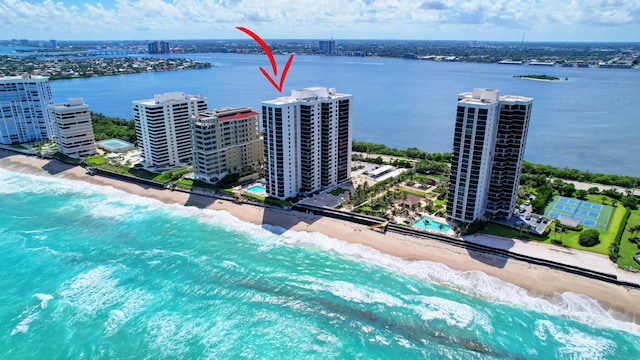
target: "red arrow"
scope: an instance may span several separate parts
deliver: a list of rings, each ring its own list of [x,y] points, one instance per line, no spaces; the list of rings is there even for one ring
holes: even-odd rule
[[[272,52],[264,40],[260,38],[257,34],[246,28],[242,27],[235,27],[239,30],[245,33],[254,39],[263,49],[269,58],[273,71],[275,77],[278,73],[277,65]],[[279,92],[282,92],[282,89],[284,82],[286,76],[294,56],[295,55],[291,54],[285,66],[280,79],[279,84],[277,84],[274,80],[266,71],[263,67],[259,67],[262,73]]]

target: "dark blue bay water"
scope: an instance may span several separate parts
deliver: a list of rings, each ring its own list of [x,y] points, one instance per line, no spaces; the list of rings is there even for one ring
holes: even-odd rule
[[[320,57],[298,55],[294,59],[285,83],[283,94],[289,95],[291,89],[312,86],[336,87],[338,91],[354,95],[353,129],[355,140],[375,142],[403,148],[414,146],[430,152],[451,152],[457,94],[478,87],[497,88],[504,94],[516,94],[535,98],[525,159],[532,162],[604,173],[640,176],[640,118],[636,109],[635,95],[640,84],[640,70],[584,69],[422,61],[381,58]],[[57,81],[51,83],[54,100],[60,103],[70,97],[84,97],[93,111],[132,120],[131,101],[149,98],[159,92],[180,91],[208,96],[210,108],[229,106],[250,106],[258,110],[262,101],[281,96],[259,72],[259,66],[270,68],[267,57],[263,55],[211,54],[189,54],[183,56],[213,63],[216,67],[209,69]],[[512,78],[524,74],[547,74],[569,79],[556,82],[544,82]],[[282,68],[287,57],[276,56]]]
[[[404,261],[358,245],[341,242],[316,233],[301,233],[243,223],[227,213],[164,204],[109,188],[61,179],[44,178],[0,170],[0,252],[4,255],[0,267],[0,359],[237,359],[636,359],[640,357],[640,326],[617,319],[590,298],[574,293],[559,294],[552,301],[534,297],[520,288],[478,272],[456,272],[438,263]]]

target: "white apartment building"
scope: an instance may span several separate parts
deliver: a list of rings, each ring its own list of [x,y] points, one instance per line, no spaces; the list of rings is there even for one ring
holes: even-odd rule
[[[149,168],[182,166],[192,162],[192,152],[190,122],[190,117],[207,110],[206,96],[202,95],[188,95],[182,92],[170,92],[155,95],[153,99],[133,101],[134,119],[136,126],[136,135],[145,167]]]
[[[47,106],[53,103],[50,86],[47,77],[37,76],[10,76],[8,77],[0,77],[0,144],[13,144],[30,142],[34,141],[38,142],[52,139],[53,135],[48,113]]]
[[[240,173],[249,168],[254,172],[263,160],[263,142],[259,132],[259,114],[248,107],[242,108],[224,108],[216,109],[210,112],[203,112],[191,118],[192,143],[194,174],[196,179],[207,182],[215,183],[230,173]]]
[[[57,146],[59,152],[71,157],[78,158],[92,155],[96,153],[96,146],[89,107],[82,98],[70,98],[66,103],[52,104],[48,106],[49,116],[51,120],[54,136]]]
[[[497,217],[510,218],[515,206],[532,104],[533,99],[519,96],[499,96],[499,91],[490,89],[474,89],[473,92],[459,93],[454,135],[447,205],[447,218],[468,223],[483,218],[487,212]]]
[[[351,121],[352,95],[336,93],[335,88],[312,87],[292,91],[291,96],[284,97],[262,102],[266,187],[268,195],[280,199],[285,199],[301,195],[307,195],[323,189],[335,186],[344,181],[350,179],[351,167],[351,148],[352,138]]]

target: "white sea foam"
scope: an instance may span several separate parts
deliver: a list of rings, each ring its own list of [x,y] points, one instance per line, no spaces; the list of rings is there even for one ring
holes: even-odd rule
[[[166,311],[164,311],[157,314],[148,320],[147,329],[147,338],[152,347],[159,351],[165,357],[180,358],[184,358],[187,354],[189,350],[189,342],[197,336],[206,333],[209,326],[206,322],[187,316],[182,316]]]
[[[41,309],[45,309],[47,306],[49,301],[53,299],[53,296],[49,294],[37,293],[34,296],[38,298],[41,302],[40,305]]]
[[[107,320],[104,325],[105,328],[104,333],[106,337],[111,336],[117,332],[127,320],[124,313],[120,310],[111,310],[109,314],[109,318]]]
[[[117,309],[111,310],[109,313],[109,317],[104,325],[104,333],[106,337],[112,336],[116,333],[130,320],[139,313],[143,311],[148,305],[152,301],[153,297],[150,293],[138,289],[134,289],[127,292],[123,299],[120,300],[125,302]]]
[[[490,333],[494,331],[487,316],[475,310],[468,305],[437,297],[423,296],[416,297],[422,304],[413,308],[419,314],[423,321],[428,322],[435,320],[442,320],[446,322],[448,326],[454,326],[462,329],[470,327],[471,324],[481,326],[485,332]]]
[[[99,266],[81,274],[62,284],[58,290],[61,300],[70,304],[76,308],[78,312],[77,315],[82,318],[86,317],[91,318],[95,317],[98,311],[112,306],[118,303],[119,299],[125,294],[125,289],[117,286],[118,280],[111,276],[115,270],[115,267],[103,266]]]
[[[560,345],[557,351],[556,357],[561,358],[602,359],[615,354],[616,345],[613,341],[600,337],[589,335],[574,329],[558,329],[550,320],[538,320],[535,324],[535,336],[542,341],[545,345],[549,344],[553,346],[552,342],[557,341]]]
[[[389,294],[362,285],[341,281],[326,281],[318,279],[312,279],[313,283],[306,285],[299,285],[302,287],[307,287],[312,290],[317,291],[324,291],[329,292],[335,296],[351,302],[370,304],[379,303],[389,306],[402,306],[403,304],[402,300]]]
[[[121,326],[135,314],[143,310],[153,297],[150,293],[140,289],[119,285],[119,278],[114,274],[116,270],[125,271],[123,266],[112,265],[114,266],[99,266],[88,271],[84,272],[65,282],[58,289],[60,300],[72,306],[74,310],[74,319],[82,321],[95,318],[99,312],[113,309],[122,312],[123,318],[118,317],[118,312],[110,313],[110,317],[105,325],[105,334],[111,335],[119,330]]]
[[[222,262],[222,266],[229,269],[234,268],[239,268],[239,265],[233,261],[225,260]]]
[[[10,335],[13,336],[20,333],[25,334],[28,332],[30,324],[37,318],[39,313],[30,313],[25,317],[21,320],[19,324],[17,324],[11,332]]]
[[[120,219],[135,212],[130,207],[126,207],[121,205],[116,202],[107,200],[96,203],[86,204],[87,213],[96,218],[107,218]]]
[[[33,296],[40,300],[40,304],[28,306],[16,319],[21,319],[19,323],[12,329],[10,335],[13,336],[20,333],[25,334],[27,333],[32,322],[36,320],[40,315],[42,311],[46,308],[49,301],[53,299],[53,295],[41,293],[37,293],[33,295]]]

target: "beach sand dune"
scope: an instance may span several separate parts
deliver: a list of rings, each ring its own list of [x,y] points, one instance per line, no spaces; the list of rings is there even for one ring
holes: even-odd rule
[[[568,292],[583,294],[597,300],[601,306],[621,320],[640,323],[640,290],[627,288],[515,260],[487,254],[480,254],[434,240],[419,239],[392,233],[384,234],[364,226],[334,219],[297,212],[236,203],[204,196],[174,191],[157,189],[101,176],[92,176],[87,174],[84,168],[65,164],[56,160],[46,160],[18,154],[0,149],[0,167],[14,172],[57,177],[113,187],[136,195],[152,197],[169,204],[178,204],[202,208],[227,211],[241,220],[259,225],[267,224],[279,226],[288,230],[320,233],[339,240],[363,245],[384,253],[410,261],[428,261],[440,263],[459,271],[480,271],[488,275],[516,285],[527,290],[533,295],[553,301],[563,301],[561,294]],[[571,263],[588,267],[593,254],[584,254],[576,251],[563,255],[570,258]],[[526,251],[549,251],[545,245],[537,244]],[[563,254],[559,251],[555,260],[562,262]],[[640,274],[629,274],[628,276],[640,276]],[[504,241],[518,241],[508,239]],[[529,253],[531,257],[536,253]]]

